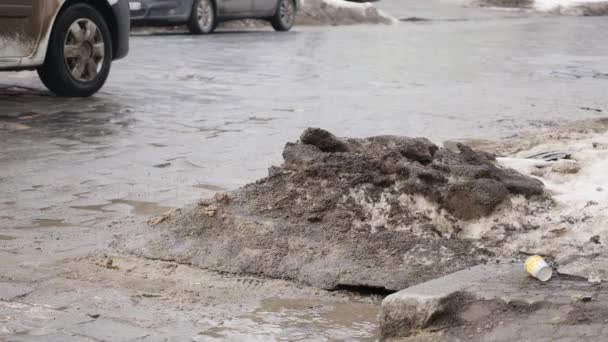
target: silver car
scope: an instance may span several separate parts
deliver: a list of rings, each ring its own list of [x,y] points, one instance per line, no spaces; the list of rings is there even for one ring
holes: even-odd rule
[[[170,26],[186,24],[192,34],[205,34],[213,32],[219,22],[229,20],[251,18],[268,20],[277,31],[289,31],[294,24],[296,13],[301,4],[301,0],[130,0],[132,24],[137,25]]]
[[[112,61],[126,56],[129,49],[129,33],[130,29],[129,6],[126,0],[0,0],[0,71],[37,70],[42,81],[51,91],[63,96],[90,96],[101,88],[107,79]]]

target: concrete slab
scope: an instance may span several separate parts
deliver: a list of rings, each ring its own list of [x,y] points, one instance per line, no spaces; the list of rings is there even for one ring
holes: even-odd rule
[[[467,339],[472,337],[495,341],[497,337],[510,341],[531,339],[564,337],[563,326],[576,326],[574,338],[586,338],[603,336],[604,332],[601,326],[608,317],[601,316],[604,312],[608,313],[606,286],[591,284],[583,279],[556,275],[550,281],[543,283],[527,276],[521,263],[481,265],[464,270],[408,288],[389,296],[383,301],[380,316],[380,340],[426,341]]]

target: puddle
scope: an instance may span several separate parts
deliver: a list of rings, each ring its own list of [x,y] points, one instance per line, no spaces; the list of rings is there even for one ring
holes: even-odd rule
[[[166,147],[169,145],[158,143],[148,143],[149,146],[161,148],[162,147]]]
[[[114,212],[117,210],[110,209],[111,206],[118,204],[122,204],[127,205],[131,207],[130,212],[132,214],[140,216],[150,216],[155,215],[162,214],[174,208],[168,207],[161,206],[156,203],[152,202],[140,201],[121,199],[112,199],[109,203],[97,205],[77,206],[70,206],[71,208],[76,209],[93,211],[104,212]]]
[[[108,210],[103,208],[110,206],[112,204],[102,204],[100,205],[96,205],[76,206],[70,206],[70,208],[82,210],[94,211],[103,212],[112,212],[115,210]]]
[[[202,189],[213,191],[226,191],[226,189],[222,187],[210,184],[200,183],[192,186],[195,188]]]
[[[255,311],[255,315],[252,319],[260,324],[281,325],[282,331],[281,336],[287,340],[319,339],[319,331],[327,340],[342,340],[375,341],[377,334],[377,317],[381,303],[366,303],[351,301],[347,302],[321,303],[312,300],[298,299],[269,298],[262,301],[261,307]]]
[[[378,334],[377,327],[377,317],[380,307],[380,301],[365,303],[357,301],[337,302],[327,300],[268,298],[261,301],[260,307],[251,313],[219,322],[206,322],[210,327],[198,333],[213,340],[260,341],[375,341]]]
[[[274,120],[277,118],[269,117],[261,117],[253,116],[248,118],[248,121],[260,123],[266,123]]]
[[[31,222],[35,224],[36,225],[32,227],[35,228],[40,228],[59,227],[71,227],[72,225],[68,223],[64,222],[66,221],[62,219],[36,219]]]
[[[170,207],[164,207],[152,202],[139,201],[119,199],[116,199],[111,201],[112,204],[123,204],[127,205],[132,206],[131,213],[137,215],[149,216],[153,215],[162,214],[174,208]]]
[[[0,241],[4,241],[15,240],[16,238],[16,237],[5,235],[1,235],[0,233]]]
[[[491,144],[494,142],[493,141],[485,139],[481,139],[465,138],[467,139],[463,139],[447,140],[442,143],[444,147],[454,151],[458,151],[457,146],[459,144],[464,144],[472,147],[473,148],[486,145],[487,144]]]

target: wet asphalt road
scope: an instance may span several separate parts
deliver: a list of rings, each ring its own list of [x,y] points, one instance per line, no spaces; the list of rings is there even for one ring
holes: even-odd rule
[[[54,247],[54,260],[72,256],[73,251],[92,249],[98,241],[111,238],[113,229],[95,237],[96,231],[113,223],[140,220],[223,190],[235,188],[265,175],[269,166],[280,162],[283,143],[296,140],[300,132],[310,125],[325,128],[343,137],[393,134],[429,137],[437,143],[450,139],[495,139],[572,120],[606,115],[608,91],[608,22],[603,18],[563,18],[478,12],[469,16],[460,10],[456,13],[445,10],[433,21],[376,26],[298,28],[284,35],[267,30],[219,33],[205,38],[186,35],[135,35],[129,57],[115,64],[105,89],[90,99],[61,99],[48,94],[33,72],[0,73],[0,246],[27,261],[28,243],[37,239],[45,241],[75,226],[71,238]],[[398,12],[399,18],[417,14],[390,1],[383,5]],[[16,270],[4,267],[2,281],[14,278],[5,274]],[[420,17],[435,12],[422,8]]]
[[[49,95],[32,72],[2,74],[0,81],[0,113],[3,139],[0,143],[1,187],[7,201],[18,201],[24,188],[51,183],[56,187],[93,184],[109,187],[103,195],[95,194],[93,202],[122,198],[149,200],[169,206],[180,205],[222,188],[231,189],[265,175],[268,165],[280,162],[283,143],[295,140],[306,126],[323,127],[344,137],[389,134],[425,136],[439,143],[447,139],[498,138],[575,119],[605,115],[608,90],[608,47],[605,43],[608,22],[603,18],[514,18],[374,26],[322,28],[300,28],[283,35],[268,31],[223,33],[205,37],[182,35],[134,36],[131,51],[129,58],[115,64],[106,87],[94,98],[66,100]],[[50,203],[60,201],[60,192],[48,195]],[[19,200],[18,210],[29,205]]]

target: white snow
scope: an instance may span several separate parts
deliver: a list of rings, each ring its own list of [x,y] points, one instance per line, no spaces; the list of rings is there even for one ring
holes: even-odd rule
[[[583,140],[554,142],[540,145],[528,151],[521,152],[509,158],[500,158],[498,163],[535,177],[543,181],[547,190],[556,202],[556,207],[549,212],[526,220],[535,224],[539,229],[521,234],[510,242],[514,249],[523,247],[531,252],[552,255],[559,264],[559,272],[590,278],[600,278],[608,281],[608,256],[604,256],[603,251],[608,242],[608,132]],[[565,161],[547,162],[531,160],[523,157],[546,151],[570,152],[572,161],[567,163],[578,163],[577,168],[563,168],[559,167]],[[513,222],[521,221],[525,214],[518,218],[513,218]],[[525,212],[519,209],[512,212]],[[592,240],[597,238],[598,242]]]
[[[344,8],[357,9],[361,10],[362,12],[366,10],[366,9],[374,6],[371,3],[367,2],[363,3],[359,3],[342,0],[323,0],[324,3],[328,5],[340,8]]]
[[[549,11],[559,7],[572,7],[592,3],[597,3],[606,2],[606,0],[536,0],[534,5],[537,10],[544,11]]]
[[[534,0],[532,6],[536,10],[542,12],[550,12],[555,14],[578,15],[583,15],[586,9],[588,9],[599,4],[604,4],[608,8],[608,0]],[[518,9],[523,4],[513,1],[510,5],[508,1],[503,1],[500,7],[495,7],[497,2],[488,0],[447,0],[450,1],[459,2],[465,6],[484,6],[502,10],[509,9]]]
[[[590,201],[608,203],[608,134],[598,136],[574,143],[548,144],[538,146],[531,151],[521,152],[514,158],[500,158],[499,163],[529,175],[535,175],[544,182],[546,187],[557,201],[567,205],[584,206]],[[541,151],[563,151],[571,154],[574,161],[580,165],[581,170],[573,174],[565,174],[558,172],[553,172],[552,167],[556,162],[547,162],[521,158]]]
[[[398,20],[380,10],[371,3],[367,2],[363,3],[359,3],[342,0],[303,0],[302,9],[298,17],[298,23],[308,25],[329,24],[333,25],[346,24],[371,23],[394,23]]]

